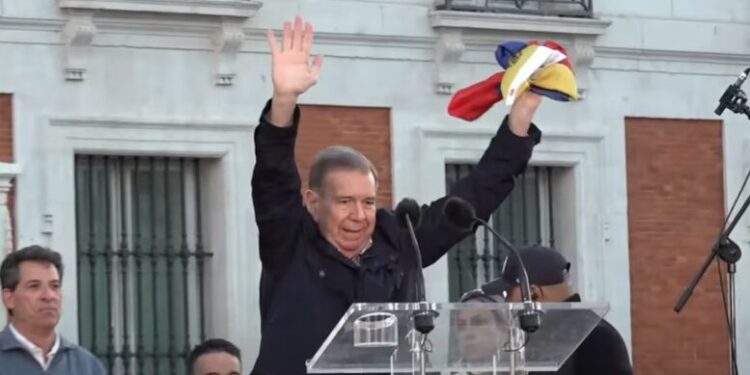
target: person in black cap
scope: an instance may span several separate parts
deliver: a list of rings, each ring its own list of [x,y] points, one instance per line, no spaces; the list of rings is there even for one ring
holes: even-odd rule
[[[633,373],[625,343],[618,331],[603,318],[599,323],[555,374],[595,375],[629,375]],[[518,249],[521,258],[528,274],[533,300],[537,302],[581,302],[581,297],[568,282],[568,274],[571,266],[561,253],[549,247],[531,246]],[[487,294],[501,294],[507,302],[522,302],[519,284],[521,270],[516,256],[509,256],[504,266],[501,278],[491,282],[492,288],[483,288]]]

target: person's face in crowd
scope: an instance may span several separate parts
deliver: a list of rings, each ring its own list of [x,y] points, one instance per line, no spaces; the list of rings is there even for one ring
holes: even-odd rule
[[[461,357],[463,361],[470,362],[482,362],[491,361],[492,357],[500,347],[500,344],[507,341],[507,329],[499,320],[493,311],[484,309],[472,309],[470,310],[462,310],[457,312],[455,324]]]
[[[54,330],[60,319],[61,313],[61,301],[62,297],[61,284],[58,270],[52,263],[32,261],[24,261],[19,266],[19,284],[12,290],[7,288],[3,290],[3,301],[7,309],[13,312],[11,320],[18,329],[35,328],[45,330]]]
[[[202,355],[196,360],[192,375],[240,375],[241,368],[240,365],[240,361],[237,357],[225,352],[210,352]]]

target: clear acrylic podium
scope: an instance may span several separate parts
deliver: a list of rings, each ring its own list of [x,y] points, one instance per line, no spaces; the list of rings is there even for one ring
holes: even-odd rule
[[[434,303],[426,304],[439,315],[434,319],[435,327],[427,336],[415,331],[412,318],[414,313],[425,306],[415,303],[354,304],[350,307],[313,357],[306,362],[308,373],[365,373],[394,374],[398,373],[463,374],[471,373],[492,374],[523,374],[529,371],[557,371],[609,310],[607,303],[544,303],[535,305],[542,311],[542,326],[531,335],[519,329],[516,315],[524,309],[522,303]]]

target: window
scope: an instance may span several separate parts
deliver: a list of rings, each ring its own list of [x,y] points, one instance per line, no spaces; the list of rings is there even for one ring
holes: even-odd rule
[[[515,246],[538,244],[554,247],[554,231],[552,217],[552,186],[550,181],[555,168],[530,166],[524,174],[518,178],[516,186],[510,195],[492,215],[488,221],[494,229]],[[450,301],[458,301],[462,294],[500,276],[500,271],[509,251],[486,230],[480,227],[472,236],[466,238],[448,253]],[[457,180],[467,175],[473,170],[474,164],[446,164],[446,187],[449,192]]]
[[[185,360],[192,346],[204,339],[204,270],[211,253],[204,249],[201,226],[200,160],[181,158],[77,155],[75,160],[79,342],[100,358],[110,374],[186,374]]]

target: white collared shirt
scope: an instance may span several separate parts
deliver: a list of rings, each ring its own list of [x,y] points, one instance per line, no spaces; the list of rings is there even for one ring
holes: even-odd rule
[[[353,263],[360,267],[361,264],[361,256],[372,246],[373,242],[372,238],[370,238],[365,246],[359,253],[350,259]]]
[[[56,334],[55,342],[49,352],[45,357],[44,350],[30,341],[14,328],[12,322],[9,326],[11,332],[15,337],[37,361],[45,371],[48,369],[49,365],[59,349],[60,343],[60,337]]]

